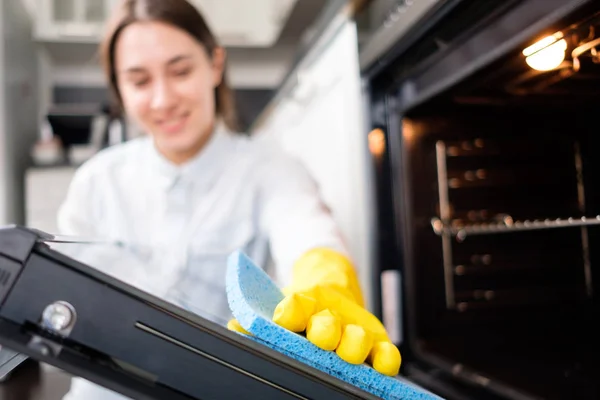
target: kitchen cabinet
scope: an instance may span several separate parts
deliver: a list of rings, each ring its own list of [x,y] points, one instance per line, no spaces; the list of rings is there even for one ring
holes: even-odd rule
[[[37,0],[34,27],[34,38],[39,41],[60,42],[87,42],[94,43],[99,41],[104,29],[106,20],[112,10],[117,4],[118,0]]]

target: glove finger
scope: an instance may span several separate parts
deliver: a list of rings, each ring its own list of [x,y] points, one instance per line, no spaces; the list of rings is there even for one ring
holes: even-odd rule
[[[341,338],[342,332],[342,324],[340,318],[329,310],[327,309],[319,312],[311,316],[308,322],[306,330],[306,336],[309,341],[324,350],[332,351],[337,348]]]
[[[324,309],[327,308],[334,310],[340,315],[344,324],[355,324],[363,327],[372,334],[374,341],[389,341],[386,330],[380,320],[367,310],[347,298],[338,291],[328,287],[320,286],[315,290],[316,294],[315,296],[319,302],[319,306]]]
[[[344,327],[340,342],[335,352],[345,361],[352,364],[362,364],[370,353],[373,345],[373,340],[371,335],[361,326],[353,324],[349,324]]]
[[[275,308],[272,319],[275,323],[293,332],[299,333],[304,331],[308,324],[309,319],[314,313],[316,309],[316,300],[308,296],[301,294],[291,294],[293,295],[286,296]]]
[[[370,362],[375,370],[385,375],[394,376],[398,374],[401,363],[401,356],[397,347],[390,342],[381,341],[374,344],[370,355]]]
[[[227,326],[228,329],[234,331],[248,335],[251,335],[251,333],[245,330],[239,323],[236,319],[230,319],[232,320],[228,321]]]

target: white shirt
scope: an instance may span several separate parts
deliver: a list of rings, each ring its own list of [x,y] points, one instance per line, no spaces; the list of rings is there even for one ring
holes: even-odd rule
[[[138,254],[139,263],[106,261],[106,256],[93,255],[93,245],[86,256],[80,255],[79,259],[141,289],[205,317],[225,323],[230,317],[225,290],[226,258],[235,250],[242,250],[258,265],[266,269],[281,286],[288,283],[292,264],[306,251],[315,247],[329,247],[347,254],[344,242],[327,208],[320,199],[318,188],[302,165],[275,146],[218,128],[198,156],[181,166],[174,166],[158,153],[150,136],[137,139],[105,149],[77,170],[58,216],[58,226],[62,234],[98,238],[124,243]],[[64,400],[124,399],[124,398],[81,379],[74,379],[71,391]]]

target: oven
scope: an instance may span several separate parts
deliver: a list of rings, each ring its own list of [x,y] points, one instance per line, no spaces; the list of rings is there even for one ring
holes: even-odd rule
[[[379,272],[398,271],[402,278],[395,302],[401,304],[403,373],[448,399],[600,399],[599,332],[595,324],[600,316],[598,305],[600,270],[600,134],[597,119],[600,112],[600,1],[570,0],[477,1],[445,1],[424,24],[418,24],[362,71],[369,100],[370,143],[378,136],[383,144],[371,153],[376,166]]]

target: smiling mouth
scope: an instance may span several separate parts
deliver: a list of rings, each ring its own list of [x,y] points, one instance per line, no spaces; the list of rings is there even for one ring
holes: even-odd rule
[[[189,113],[186,113],[180,116],[166,120],[160,121],[158,124],[161,129],[162,130],[167,133],[172,134],[179,132],[185,125],[187,120],[189,116]]]

